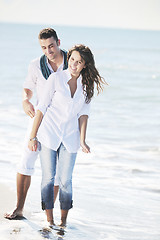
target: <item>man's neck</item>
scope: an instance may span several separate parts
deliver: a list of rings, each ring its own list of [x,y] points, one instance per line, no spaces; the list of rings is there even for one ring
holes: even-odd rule
[[[63,62],[63,54],[61,50],[60,52],[56,57],[56,58],[52,60],[48,60],[48,61],[52,68],[55,73],[59,67]]]

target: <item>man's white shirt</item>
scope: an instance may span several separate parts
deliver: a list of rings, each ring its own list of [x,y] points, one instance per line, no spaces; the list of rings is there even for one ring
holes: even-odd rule
[[[31,61],[30,65],[29,63],[28,73],[25,81],[23,85],[23,89],[24,88],[30,89],[33,93],[34,91],[36,92],[37,102],[36,104],[38,104],[39,101],[43,94],[45,83],[46,85],[47,80],[43,77],[40,67],[40,57]],[[63,69],[64,63],[63,63],[62,63],[57,70],[57,72],[62,71]],[[47,64],[50,70],[52,74],[54,72],[51,66],[48,62],[48,60],[47,59]],[[64,58],[63,61],[64,62]]]

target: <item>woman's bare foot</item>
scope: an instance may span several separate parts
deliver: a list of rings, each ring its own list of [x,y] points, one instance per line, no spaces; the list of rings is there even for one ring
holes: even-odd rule
[[[54,220],[50,220],[52,221],[47,221],[47,227],[49,227],[51,229],[56,229],[56,224],[55,226]]]
[[[55,225],[54,220],[50,220],[48,221],[47,221],[49,225]]]
[[[58,224],[59,227],[64,228],[66,227],[67,220],[68,210],[62,210],[61,208],[61,222],[59,226]]]
[[[59,227],[64,229],[64,227],[65,229],[67,225],[65,220],[64,223],[62,220],[61,223],[58,225]]]
[[[59,227],[64,229],[65,227],[66,229],[67,223],[67,218],[65,217],[66,218],[61,218],[61,223],[58,225]]]

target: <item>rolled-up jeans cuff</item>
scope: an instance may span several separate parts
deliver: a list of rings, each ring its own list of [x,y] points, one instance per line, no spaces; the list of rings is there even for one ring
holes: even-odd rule
[[[42,207],[42,210],[51,209],[55,208],[54,207],[53,201],[46,202],[42,201],[41,203]]]
[[[71,202],[60,201],[60,206],[61,210],[68,210],[72,208],[73,206],[73,200],[69,201]]]

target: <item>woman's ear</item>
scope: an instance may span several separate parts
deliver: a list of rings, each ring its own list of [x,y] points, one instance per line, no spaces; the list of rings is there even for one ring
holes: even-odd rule
[[[60,39],[58,39],[57,44],[57,46],[60,46]]]

